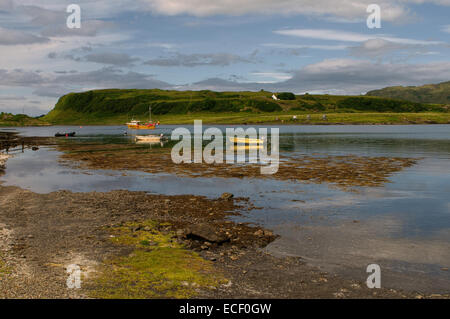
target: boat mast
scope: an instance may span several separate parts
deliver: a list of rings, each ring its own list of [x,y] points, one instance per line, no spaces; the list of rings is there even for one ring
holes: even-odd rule
[[[153,122],[151,120],[151,105],[149,105],[149,123]]]

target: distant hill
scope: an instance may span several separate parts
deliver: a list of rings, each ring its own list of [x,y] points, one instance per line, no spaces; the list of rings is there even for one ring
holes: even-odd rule
[[[404,87],[400,86],[388,87],[382,89],[370,91],[365,95],[369,96],[374,96],[399,99],[415,102],[422,103],[432,103],[445,104],[450,105],[450,81],[437,84],[432,84],[420,86],[412,86]]]
[[[0,127],[17,126],[43,126],[50,125],[49,123],[37,118],[30,117],[24,114],[18,114],[14,115],[9,113],[0,112]]]
[[[147,120],[149,106],[151,106],[153,118],[181,114],[212,113],[271,113],[291,111],[308,112],[417,112],[436,110],[435,106],[418,103],[376,97],[356,96],[311,95],[307,94],[296,96],[289,92],[275,93],[281,100],[275,100],[271,97],[274,93],[266,91],[250,92],[216,92],[207,90],[197,91],[182,91],[154,89],[150,90],[128,89],[109,89],[107,90],[97,90],[78,93],[70,93],[61,97],[53,109],[42,119],[55,124],[121,124],[128,119],[134,118],[143,120]]]

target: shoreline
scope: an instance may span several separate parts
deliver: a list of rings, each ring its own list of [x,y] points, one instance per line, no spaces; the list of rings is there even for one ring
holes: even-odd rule
[[[248,124],[240,123],[232,123],[234,122],[227,123],[203,122],[202,125],[214,125],[249,126],[292,126],[406,126],[410,125],[412,126],[425,125],[429,126],[442,125],[450,125],[450,121],[446,123],[401,123],[403,122],[395,123],[334,123],[330,122],[320,123],[297,124],[291,123],[277,123],[269,122],[247,123]],[[63,127],[78,126],[89,127],[100,126],[104,127],[111,126],[126,126],[122,124],[50,124],[48,125],[42,125],[38,126],[34,125],[30,126],[0,126],[0,131],[3,129],[28,128],[51,127]],[[161,126],[168,125],[194,125],[189,123],[179,122],[181,123],[160,124]]]
[[[450,113],[446,112],[401,113],[385,112],[387,113],[366,112],[334,113],[325,111],[311,113],[290,111],[288,112],[273,112],[251,113],[242,112],[228,113],[223,112],[215,113],[202,113],[159,115],[154,115],[155,119],[164,125],[175,125],[192,124],[194,120],[202,120],[204,124],[225,125],[394,125],[423,124],[450,124]],[[48,122],[60,125],[88,125],[122,125],[128,121],[128,117],[121,115],[112,117],[98,118],[91,118],[81,114],[63,119],[48,120]],[[146,117],[141,116],[136,116],[138,120]],[[325,114],[328,117],[325,120],[321,117]]]
[[[205,125],[275,125],[279,126],[290,125],[305,126],[314,125],[356,125],[440,125],[446,125],[450,124],[450,112],[444,112],[402,113],[394,113],[390,112],[384,113],[369,112],[334,113],[321,112],[311,113],[288,111],[290,112],[242,113],[199,113],[185,114],[155,115],[155,120],[160,121],[161,125],[192,125],[194,120],[202,120]],[[125,124],[128,120],[127,116],[122,115],[106,118],[91,118],[80,115],[61,120],[50,120],[40,125],[32,125],[24,127],[72,126],[123,126],[126,128]],[[9,127],[12,128],[21,126],[2,126],[0,123],[0,129]],[[326,120],[321,117],[324,115],[328,116]],[[142,119],[139,115],[136,119]]]
[[[224,281],[215,286],[203,287],[199,284],[182,281],[179,288],[191,298],[420,298],[431,297],[409,292],[387,289],[368,290],[364,283],[346,279],[324,272],[305,263],[301,258],[287,257],[275,257],[264,250],[265,246],[274,240],[276,235],[262,228],[228,221],[229,211],[233,206],[233,214],[239,214],[238,204],[246,200],[227,197],[212,199],[189,195],[179,196],[151,195],[142,192],[116,191],[105,193],[72,193],[68,191],[60,191],[47,194],[38,194],[15,187],[0,185],[1,202],[0,213],[1,236],[6,245],[1,251],[3,263],[9,271],[0,274],[0,297],[5,298],[111,298],[106,288],[101,290],[97,281],[92,281],[98,273],[99,266],[108,265],[115,257],[126,258],[136,253],[136,248],[123,243],[118,245],[111,242],[111,238],[120,238],[117,232],[112,236],[110,230],[118,229],[130,238],[143,236],[149,234],[168,235],[174,243],[181,243],[185,251],[195,254],[189,263],[198,261],[197,256],[211,268],[213,276],[219,274]],[[82,270],[90,275],[81,290],[70,290],[65,287],[66,277],[65,266],[74,263],[79,264]],[[156,229],[143,227],[148,219],[160,222],[165,227]],[[157,249],[160,242],[151,240],[145,247],[139,247],[138,251]],[[151,293],[155,298],[166,298],[165,292],[157,289]],[[197,225],[205,225],[205,221],[213,230],[211,235],[211,230],[191,229]],[[147,290],[138,290],[133,297],[149,297]],[[130,211],[123,210],[134,203],[140,203]],[[220,239],[221,234],[230,234],[228,239]],[[111,297],[127,297],[126,290],[123,295]],[[21,202],[17,202],[17,198],[27,198]],[[150,213],[147,208],[148,204],[153,207]],[[39,211],[34,209],[36,204],[40,207]]]

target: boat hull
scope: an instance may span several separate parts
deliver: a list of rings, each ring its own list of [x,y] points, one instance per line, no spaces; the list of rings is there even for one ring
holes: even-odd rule
[[[230,138],[230,140],[232,143],[239,144],[262,144],[265,142],[261,139],[244,138],[232,137],[234,138]]]
[[[161,137],[159,136],[135,136],[136,140],[141,141],[157,142],[161,141]]]
[[[55,137],[73,137],[77,134],[75,132],[71,132],[69,133],[57,133],[56,132]]]
[[[148,126],[146,125],[127,125],[129,129],[139,129],[137,130],[142,129],[153,130],[155,129],[155,125]]]

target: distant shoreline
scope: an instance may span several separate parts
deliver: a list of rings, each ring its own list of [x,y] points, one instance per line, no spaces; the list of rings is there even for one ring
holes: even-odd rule
[[[442,124],[450,124],[450,112],[395,113],[378,113],[374,112],[360,113],[318,113],[320,112],[311,113],[288,111],[290,112],[272,112],[250,113],[245,112],[211,113],[174,114],[155,116],[155,121],[159,121],[163,125],[188,125],[193,124],[194,120],[202,120],[205,125],[409,125]],[[0,128],[11,127],[70,126],[109,126],[124,125],[130,119],[125,115],[119,115],[112,117],[103,117],[105,118],[83,116],[85,114],[71,114],[73,116],[64,121],[45,122],[37,124],[35,122],[28,125],[25,123],[17,123],[11,126],[10,123],[0,122]],[[136,116],[137,120],[147,121],[144,118]],[[326,120],[322,119],[326,114]]]
[[[405,126],[412,125],[410,126],[421,125],[450,125],[450,122],[446,123],[334,123],[330,122],[326,123],[309,123],[311,124],[304,123],[300,124],[286,123],[262,123],[264,122],[256,123],[217,123],[203,122],[204,125],[235,125],[250,126],[254,125],[256,126],[260,125],[283,126],[365,126],[391,126],[398,125]],[[3,129],[10,129],[27,127],[27,128],[50,127],[57,127],[80,126],[92,127],[95,126],[124,126],[124,129],[126,125],[118,124],[52,124],[48,125],[43,125],[35,126],[37,125],[13,126],[0,126],[0,131]],[[193,123],[172,123],[168,124],[161,124],[161,126],[168,125],[193,125]]]

